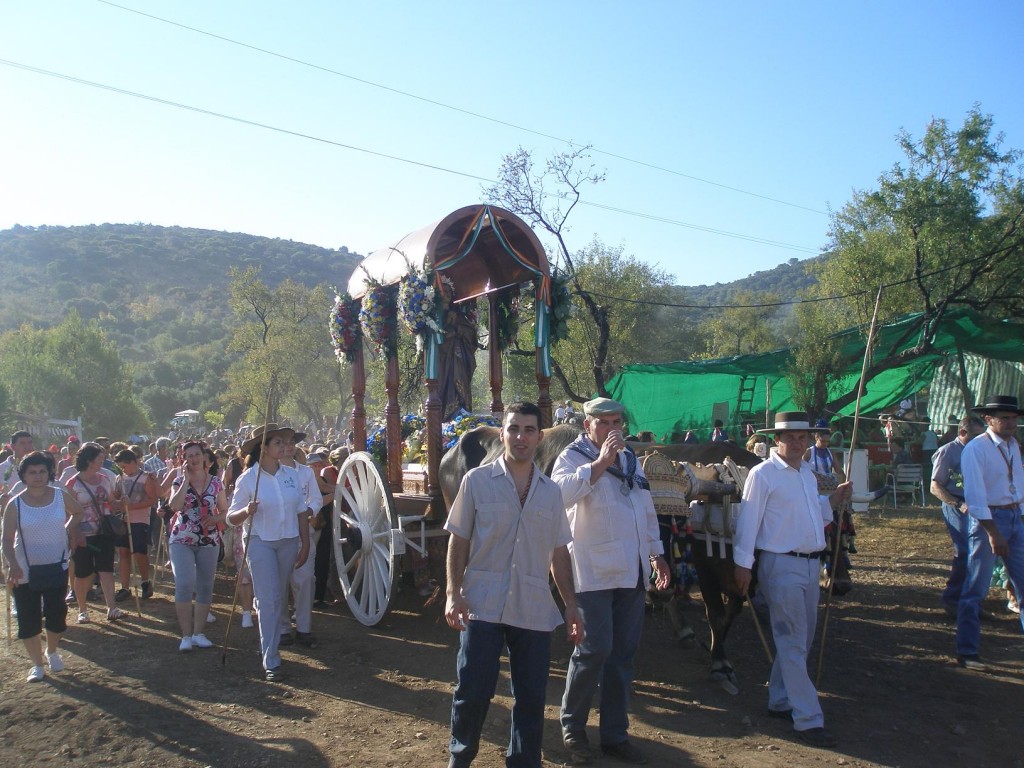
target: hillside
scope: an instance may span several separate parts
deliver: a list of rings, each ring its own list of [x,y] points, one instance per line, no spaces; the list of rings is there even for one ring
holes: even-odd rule
[[[233,359],[225,351],[231,315],[227,300],[230,268],[261,267],[261,279],[273,288],[287,277],[306,285],[344,285],[362,257],[344,247],[334,250],[296,242],[237,233],[137,224],[107,224],[75,227],[18,227],[0,232],[0,333],[13,331],[25,322],[41,328],[56,324],[73,308],[85,320],[95,320],[118,348],[122,359],[133,365],[136,394],[159,424],[181,408],[217,409],[225,372]],[[803,262],[794,260],[735,282],[710,286],[678,287],[679,302],[702,305],[727,305],[739,291],[772,291],[787,299],[812,283]],[[693,310],[685,314],[695,323],[713,316],[714,310]]]

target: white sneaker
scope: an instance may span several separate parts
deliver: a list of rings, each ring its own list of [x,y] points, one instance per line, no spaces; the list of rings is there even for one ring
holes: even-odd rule
[[[216,617],[212,612],[208,612],[207,621],[207,623],[213,623],[216,621]]]
[[[1007,603],[1007,607],[1008,611],[1016,614],[1020,614],[1021,610],[1019,602],[1010,599]]]
[[[203,634],[194,634],[191,638],[191,644],[193,648],[209,648],[213,647],[213,643]]]
[[[241,628],[252,628],[254,625],[251,612],[249,611],[243,611],[242,615],[241,624]]]
[[[42,681],[45,676],[45,671],[43,666],[33,666],[30,671],[27,677],[27,682],[35,682]]]
[[[51,654],[47,654],[47,661],[49,668],[52,673],[64,671],[65,665],[60,655],[56,652]]]
[[[186,636],[181,639],[179,647],[179,652],[190,652],[193,647],[193,641],[191,636]]]

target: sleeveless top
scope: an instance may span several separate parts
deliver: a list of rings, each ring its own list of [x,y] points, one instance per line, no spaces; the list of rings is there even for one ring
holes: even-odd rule
[[[815,472],[823,474],[834,474],[834,460],[830,448],[819,448],[813,445],[810,450],[811,451],[810,462]]]
[[[23,497],[11,502],[19,511],[19,524],[15,531],[14,547],[16,559],[23,575],[20,583],[28,583],[28,565],[43,565],[63,561],[66,571],[68,558],[66,524],[67,519],[63,494],[59,489],[53,489],[54,499],[47,505],[39,507],[29,505]],[[28,555],[26,559],[26,544]]]
[[[218,513],[216,505],[217,496],[223,487],[219,478],[210,474],[208,484],[205,489],[196,489],[190,484],[187,490],[183,508],[173,516],[168,542],[183,544],[187,546],[219,546],[221,542],[220,533],[215,529],[207,534],[203,528],[203,521],[210,516]],[[181,480],[176,478],[173,483],[174,488],[181,486]]]

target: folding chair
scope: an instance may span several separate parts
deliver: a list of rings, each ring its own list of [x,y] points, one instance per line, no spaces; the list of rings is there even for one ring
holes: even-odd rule
[[[894,467],[894,471],[887,474],[886,484],[891,486],[894,511],[898,511],[898,494],[909,495],[911,503],[915,502],[915,497],[920,499],[920,506],[924,506],[924,482],[921,464],[901,464]]]

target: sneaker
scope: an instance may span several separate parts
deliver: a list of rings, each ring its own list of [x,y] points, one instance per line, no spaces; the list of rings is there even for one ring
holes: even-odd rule
[[[307,648],[312,649],[316,648],[318,646],[318,642],[312,632],[310,633],[296,632],[296,639],[299,644]]]
[[[78,613],[77,620],[77,624],[86,624],[90,622],[89,614],[84,611]]]
[[[269,682],[279,682],[285,679],[285,675],[280,667],[272,669],[265,670],[265,679]]]
[[[241,624],[242,628],[252,628],[254,625],[251,611],[243,611],[242,615]]]
[[[190,652],[193,647],[193,642],[191,636],[185,636],[181,638],[179,646],[179,652]]]
[[[76,601],[76,597],[73,588],[69,589],[65,598],[65,604],[72,604]]]
[[[972,671],[986,671],[987,667],[980,659],[978,656],[958,656],[958,665],[962,668]]]
[[[624,762],[635,764],[646,764],[647,762],[641,751],[637,748],[628,740],[615,744],[601,744],[601,751],[606,755],[614,757]]]
[[[43,666],[37,666],[32,667],[27,677],[27,682],[38,682],[43,680],[45,676],[45,671]]]
[[[56,652],[51,654],[47,654],[47,662],[51,672],[56,673],[63,671],[65,667],[65,665],[60,655]]]
[[[823,727],[818,727],[796,732],[798,737],[810,746],[821,748],[833,748],[837,746],[837,741],[834,735]]]
[[[152,587],[151,582],[145,581],[147,582],[142,582],[141,599],[149,599],[153,597],[154,593]]]
[[[208,612],[207,621],[208,625],[210,623],[214,623],[216,620],[216,616],[212,612]]]
[[[1012,613],[1019,614],[1021,613],[1020,603],[1011,599],[1007,603],[1007,610]]]
[[[213,647],[213,644],[203,633],[191,635],[192,648],[209,648]]]
[[[131,597],[131,593],[129,589],[125,588],[121,588],[115,592],[114,598],[115,602],[123,602],[127,600]]]
[[[108,622],[115,622],[124,617],[125,613],[120,609],[116,607],[108,610],[106,618]]]

